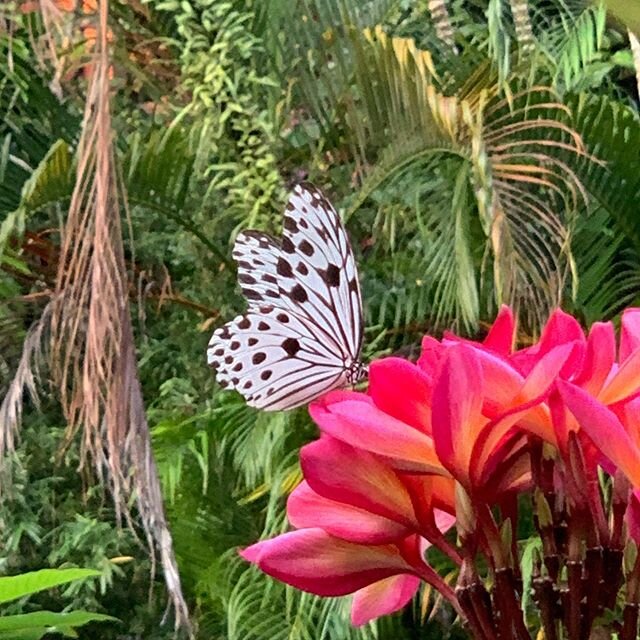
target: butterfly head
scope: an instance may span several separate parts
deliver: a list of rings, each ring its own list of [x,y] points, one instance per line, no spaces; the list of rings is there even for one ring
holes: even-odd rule
[[[361,380],[368,376],[368,366],[363,363],[359,361],[354,361],[351,365],[347,371],[347,381],[349,385],[355,385]]]

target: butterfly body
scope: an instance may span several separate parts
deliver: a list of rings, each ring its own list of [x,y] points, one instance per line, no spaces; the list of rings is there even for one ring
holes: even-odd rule
[[[336,211],[319,190],[307,183],[295,187],[285,210],[282,239],[257,231],[239,233],[232,254],[238,265],[238,281],[248,304],[248,312],[214,331],[207,352],[208,363],[215,369],[219,385],[239,390],[249,405],[268,410],[288,409],[305,404],[332,389],[354,384],[366,375],[366,367],[360,360],[363,332],[362,304],[356,266],[348,237]]]

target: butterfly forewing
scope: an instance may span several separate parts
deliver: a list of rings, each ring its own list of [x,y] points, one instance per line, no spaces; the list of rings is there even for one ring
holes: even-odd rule
[[[311,185],[304,185],[295,187],[285,212],[283,239],[281,243],[283,258],[289,262],[299,284],[309,296],[308,303],[303,308],[320,322],[329,325],[333,334],[339,336],[350,357],[356,360],[360,352],[363,332],[361,298],[356,266],[349,239],[336,211],[320,191]],[[302,292],[295,289],[288,294],[294,298]]]
[[[300,185],[294,189],[285,213],[282,241],[261,232],[249,231],[239,234],[232,254],[238,265],[238,279],[250,311],[215,331],[208,348],[208,362],[215,370],[220,385],[238,390],[251,406],[270,410],[287,409],[305,404],[329,390],[346,385],[359,356],[363,330],[360,292],[355,264],[348,238],[336,211],[320,192],[311,185]]]

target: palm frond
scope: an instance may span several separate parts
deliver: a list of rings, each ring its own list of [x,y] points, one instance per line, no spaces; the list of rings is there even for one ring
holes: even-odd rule
[[[522,52],[526,54],[532,50],[535,45],[528,0],[510,0],[511,11],[518,45]]]
[[[437,75],[428,52],[418,50],[412,40],[388,37],[380,27],[364,32],[364,38],[352,31],[351,36],[358,65],[354,73],[353,99],[345,101],[346,122],[353,136],[353,148],[360,165],[367,168],[360,201],[392,175],[427,157],[456,156],[471,166],[469,178],[475,193],[475,204],[493,262],[492,284],[496,303],[508,302],[522,309],[539,309],[529,321],[534,325],[543,322],[549,310],[558,304],[567,272],[564,266],[567,232],[564,218],[584,192],[575,173],[566,161],[555,156],[555,148],[577,156],[583,153],[582,141],[568,123],[567,110],[547,87],[536,87],[526,90],[513,89],[510,96],[502,97],[490,66],[481,65],[459,87],[455,96],[444,95],[437,90]],[[537,235],[522,233],[523,224],[529,229],[533,223],[542,228]],[[477,311],[465,318],[465,325],[474,326],[478,319]],[[459,305],[464,304],[461,292],[468,293],[474,286],[458,287]],[[468,262],[465,268],[456,263],[457,272],[469,274]]]
[[[427,6],[429,11],[437,33],[440,40],[446,44],[456,54],[456,49],[454,37],[454,28],[449,13],[446,0],[428,0]]]
[[[590,63],[594,61],[602,45],[606,18],[606,12],[602,4],[596,4],[588,7],[576,17],[569,15],[563,16],[562,25],[563,29],[561,42],[552,54],[557,62],[556,81],[560,81],[567,89],[573,88],[581,78],[584,71]]]
[[[0,406],[0,469],[7,458],[15,449],[17,437],[22,418],[25,391],[29,394],[32,401],[37,407],[39,400],[37,385],[40,368],[44,359],[43,349],[44,345],[43,335],[48,331],[51,318],[52,304],[50,303],[45,309],[40,317],[28,331],[22,346],[22,354],[15,372],[12,377]]]
[[[637,304],[640,290],[640,253],[631,247],[623,234],[617,232],[609,214],[606,210],[600,209],[590,215],[579,217],[572,244],[579,278],[575,302],[576,307],[588,323],[613,317],[627,306]]]
[[[110,48],[108,42],[108,0],[98,2],[99,23],[95,54],[78,151],[76,181],[64,230],[51,319],[51,356],[53,378],[58,387],[70,434],[82,428],[82,462],[90,457],[98,474],[107,473],[117,515],[128,517],[128,500],[134,494],[150,549],[159,554],[169,595],[175,610],[175,625],[189,627],[188,610],[182,592],[170,535],[165,518],[157,471],[154,463],[138,373],[128,298],[128,287],[119,207],[127,202],[117,173],[110,113]]]
[[[633,164],[628,161],[628,149],[637,149],[640,144],[640,132],[638,114],[632,109],[606,96],[596,98],[582,95],[567,98],[567,103],[573,115],[573,122],[576,129],[581,132],[585,144],[590,154],[600,162],[591,162],[587,156],[572,158],[572,163],[580,181],[593,199],[602,207],[608,211],[611,217],[635,247],[640,247],[640,224],[638,220],[636,204],[640,193],[640,177]]]

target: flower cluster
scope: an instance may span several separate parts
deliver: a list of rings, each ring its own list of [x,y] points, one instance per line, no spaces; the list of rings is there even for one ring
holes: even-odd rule
[[[547,638],[556,637],[558,625],[564,625],[568,639],[587,638],[605,610],[614,610],[621,592],[627,604],[616,629],[622,638],[635,638],[640,594],[640,561],[623,563],[624,548],[640,541],[640,310],[630,309],[623,313],[618,347],[612,323],[594,323],[587,337],[576,319],[559,310],[551,316],[537,344],[514,351],[515,325],[511,311],[504,306],[483,343],[447,335],[440,341],[425,336],[417,364],[393,356],[371,363],[368,392],[334,391],[310,406],[310,413],[322,432],[320,439],[302,448],[300,456],[304,480],[289,497],[287,511],[293,531],[250,546],[240,553],[268,574],[295,587],[323,596],[354,594],[351,619],[356,626],[405,606],[424,581],[435,588],[450,602],[475,638],[530,638],[522,608],[521,548],[516,538],[520,495],[527,492],[531,497],[540,551],[534,559],[530,585]],[[435,546],[460,568],[453,587],[427,563],[426,549]]]

